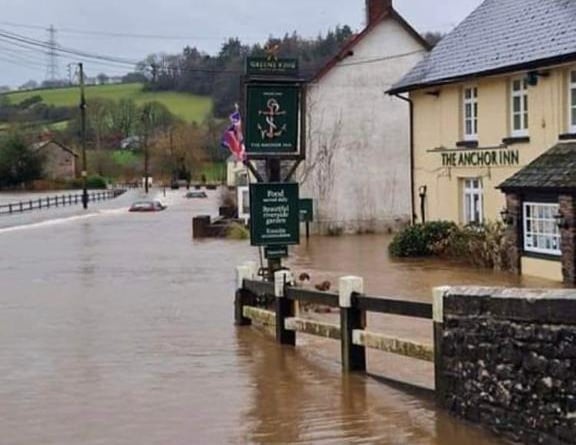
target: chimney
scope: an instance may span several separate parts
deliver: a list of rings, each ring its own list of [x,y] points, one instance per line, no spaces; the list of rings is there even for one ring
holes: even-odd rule
[[[366,0],[367,27],[372,25],[378,22],[381,17],[390,10],[392,9],[392,0]]]

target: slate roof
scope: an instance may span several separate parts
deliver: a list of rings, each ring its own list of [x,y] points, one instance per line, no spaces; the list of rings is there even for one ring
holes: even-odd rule
[[[549,64],[576,59],[576,0],[485,0],[480,6],[438,44],[429,55],[425,58],[390,90],[391,94],[439,84],[456,82],[481,75],[487,75],[526,69],[532,69]]]
[[[554,190],[576,190],[576,142],[569,142],[565,143],[560,143],[549,150],[497,187],[504,191],[512,191],[522,189],[538,189],[539,191]]]

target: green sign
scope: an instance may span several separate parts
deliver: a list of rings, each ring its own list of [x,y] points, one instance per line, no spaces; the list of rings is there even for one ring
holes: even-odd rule
[[[300,241],[299,236],[299,188],[297,183],[259,183],[250,185],[250,221],[251,245],[256,246],[298,245]]]
[[[266,260],[267,259],[272,260],[276,259],[280,259],[288,257],[288,246],[266,246],[264,250]]]
[[[313,199],[300,199],[299,210],[300,208],[300,222],[313,222],[314,218],[313,205]]]
[[[501,166],[510,166],[519,165],[520,159],[518,150],[504,150],[501,149],[497,150],[469,151],[452,151],[442,153],[442,167],[478,167]]]
[[[280,59],[272,57],[262,57],[258,58],[254,57],[255,58],[248,58],[246,71],[248,75],[265,75],[288,76],[297,76],[299,71],[299,63],[298,59]]]
[[[247,89],[247,117],[245,141],[247,155],[297,155],[299,150],[300,102],[300,89],[298,85],[290,84],[248,84]]]

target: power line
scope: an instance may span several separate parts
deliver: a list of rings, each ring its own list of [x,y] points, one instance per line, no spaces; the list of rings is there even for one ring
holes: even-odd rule
[[[114,38],[121,37],[125,38],[144,39],[167,40],[185,41],[190,40],[225,40],[229,38],[229,36],[197,36],[156,34],[138,33],[131,33],[111,31],[91,30],[83,30],[66,27],[62,27],[57,30],[64,34],[71,34]],[[46,29],[43,26],[1,21],[0,25],[28,29]],[[262,35],[250,37],[244,36],[247,38],[265,38],[268,36]]]

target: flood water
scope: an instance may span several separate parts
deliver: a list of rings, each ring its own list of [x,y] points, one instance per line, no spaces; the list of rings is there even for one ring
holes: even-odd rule
[[[0,230],[0,445],[148,445],[309,443],[314,444],[346,444],[483,445],[500,443],[490,435],[437,411],[429,398],[395,389],[369,376],[342,377],[337,356],[329,347],[321,352],[305,339],[302,349],[281,348],[262,333],[249,328],[233,327],[234,266],[259,255],[246,241],[191,241],[191,219],[194,214],[213,213],[218,203],[213,191],[208,201],[182,200],[183,192],[172,192],[165,198],[169,210],[153,214],[129,214],[124,206],[136,193],[91,209],[87,217],[77,209],[60,210],[61,215],[3,217]],[[387,237],[348,238],[317,238],[297,249],[292,261],[295,269],[310,271],[316,280],[352,273],[366,276],[368,290],[384,295],[410,296],[423,300],[430,297],[430,286],[455,283],[510,284],[517,279],[434,262],[391,263],[386,256]],[[375,373],[385,375],[395,363],[376,357],[368,364]],[[404,333],[426,336],[425,328],[415,328]],[[416,366],[413,374],[426,373]]]

